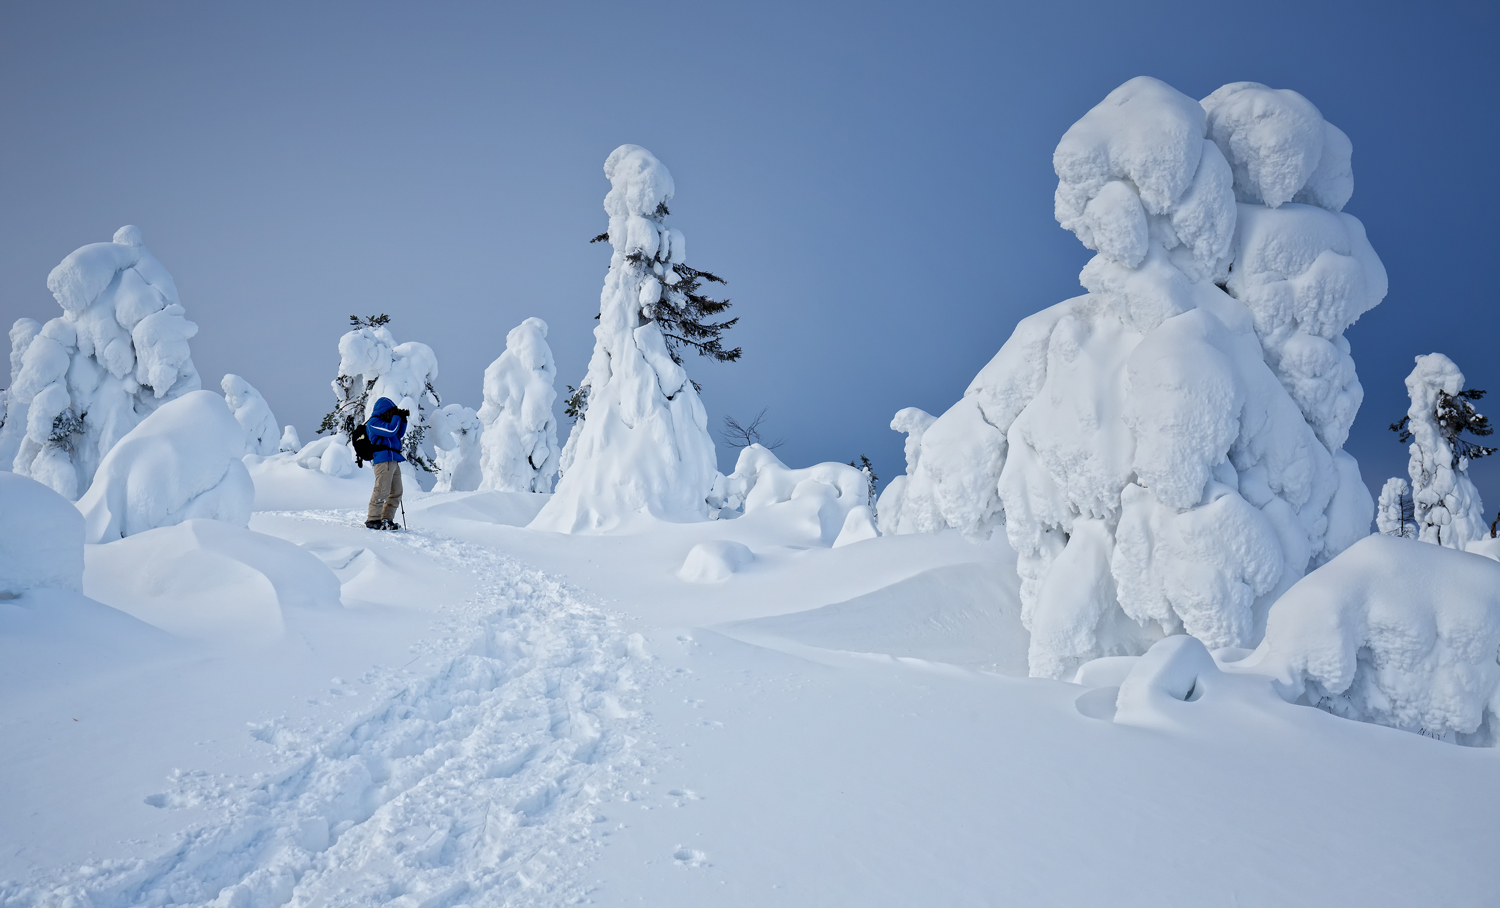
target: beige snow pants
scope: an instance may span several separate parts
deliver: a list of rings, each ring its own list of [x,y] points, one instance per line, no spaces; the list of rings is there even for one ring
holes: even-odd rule
[[[393,519],[401,502],[403,490],[399,461],[386,462],[373,464],[375,482],[367,513],[367,520]]]

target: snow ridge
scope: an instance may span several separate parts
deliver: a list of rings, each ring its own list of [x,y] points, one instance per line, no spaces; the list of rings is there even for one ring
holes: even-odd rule
[[[633,750],[643,720],[632,704],[649,663],[640,635],[623,633],[612,619],[556,580],[479,546],[412,532],[401,541],[454,569],[471,570],[484,579],[483,592],[426,648],[456,653],[422,678],[387,669],[360,679],[388,685],[392,695],[341,729],[302,731],[267,723],[251,730],[290,760],[280,773],[228,784],[200,773],[176,776],[173,790],[147,800],[158,807],[219,806],[222,820],[181,834],[174,849],[154,860],[102,862],[26,886],[0,883],[0,907],[213,905],[228,908],[391,904],[405,908],[440,908],[459,899],[472,906],[573,904],[589,890],[578,871],[601,845],[596,807],[619,789],[616,767],[640,764]],[[344,512],[299,512],[300,517],[347,523]]]

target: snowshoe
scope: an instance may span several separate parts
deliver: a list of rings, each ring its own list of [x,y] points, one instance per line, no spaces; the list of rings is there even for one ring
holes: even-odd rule
[[[377,530],[386,529],[385,524],[389,521],[377,520],[369,520],[365,521],[364,526],[370,529]]]
[[[401,525],[390,519],[385,519],[380,522],[378,529],[395,531],[402,529]]]

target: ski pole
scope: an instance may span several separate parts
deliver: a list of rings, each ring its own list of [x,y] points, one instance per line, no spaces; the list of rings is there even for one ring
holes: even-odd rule
[[[408,529],[409,531],[409,526],[407,524],[407,519],[404,508],[404,497],[400,502],[400,506],[402,514],[403,519],[402,523],[403,525],[402,529]]]

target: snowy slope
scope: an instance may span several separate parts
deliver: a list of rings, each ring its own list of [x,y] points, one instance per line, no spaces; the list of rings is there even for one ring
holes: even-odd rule
[[[72,593],[43,592],[0,603],[0,766],[0,905],[543,905],[572,903],[678,905],[1323,905],[1488,904],[1500,882],[1495,866],[1498,751],[1458,746],[1281,702],[1264,679],[1236,676],[1188,704],[1178,724],[1151,728],[1109,721],[1113,691],[1026,677],[1014,559],[1000,538],[976,545],[955,532],[878,538],[835,549],[800,538],[809,519],[787,502],[736,520],[666,525],[632,536],[570,536],[524,530],[544,496],[480,491],[412,496],[409,534],[380,534],[358,527],[358,496],[341,510],[259,511],[248,530],[315,556],[340,583],[343,604],[332,609],[283,604],[284,634],[267,641],[187,640]],[[676,572],[697,543],[739,541],[756,559],[720,584],[687,583]],[[296,491],[262,470],[257,496],[287,506]],[[103,547],[90,548],[85,591],[109,581]]]

